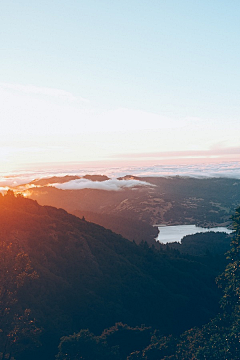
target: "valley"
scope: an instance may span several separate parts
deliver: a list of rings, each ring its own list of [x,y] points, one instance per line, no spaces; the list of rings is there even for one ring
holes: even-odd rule
[[[54,187],[54,183],[67,184],[73,180],[77,181],[77,177],[58,177],[35,181],[38,186],[23,191],[24,195],[37,201],[42,205],[49,205],[64,209],[71,213],[108,228],[131,240],[135,240],[138,244],[142,240],[153,243],[158,233],[154,225],[163,223],[167,225],[196,225],[209,228],[211,227],[224,226],[228,227],[231,223],[230,218],[236,208],[240,203],[240,180],[224,178],[204,178],[200,179],[184,177],[137,177],[129,175],[118,179],[128,181],[134,180],[140,184],[131,188],[125,187],[118,190],[118,191],[88,188],[65,190]],[[109,178],[102,175],[87,176],[90,182],[106,183]],[[144,182],[148,184],[143,186],[140,182]]]

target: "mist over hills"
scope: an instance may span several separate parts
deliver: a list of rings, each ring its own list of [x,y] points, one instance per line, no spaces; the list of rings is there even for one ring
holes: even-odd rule
[[[145,243],[138,245],[125,239],[111,231],[70,214],[63,210],[48,206],[41,206],[35,201],[8,193],[0,198],[0,226],[1,256],[5,255],[5,263],[1,262],[0,267],[9,265],[6,280],[15,290],[6,297],[0,292],[2,305],[6,300],[10,310],[1,316],[2,333],[1,342],[2,347],[8,336],[14,331],[15,317],[22,319],[25,309],[29,309],[39,331],[27,332],[29,322],[20,323],[25,332],[19,334],[14,343],[8,342],[9,349],[15,354],[17,359],[53,359],[60,337],[87,328],[98,333],[120,321],[133,326],[144,324],[160,330],[162,334],[179,333],[190,327],[204,323],[217,312],[220,294],[214,279],[226,263],[218,257],[191,257],[165,247],[160,251],[150,247]],[[25,280],[21,286],[14,285],[19,278],[15,276],[14,270],[16,265],[10,266],[12,259],[19,259],[19,253],[28,260],[20,275]],[[13,255],[10,259],[3,250],[11,246]],[[11,294],[15,294],[15,300],[11,302]],[[38,276],[30,276],[34,272]]]
[[[27,196],[38,201],[41,205],[50,205],[63,208],[72,213],[104,226],[138,243],[142,240],[152,243],[157,234],[156,230],[152,229],[151,225],[160,224],[176,225],[181,224],[194,224],[206,227],[212,227],[220,225],[229,226],[230,218],[240,201],[240,180],[224,178],[201,178],[203,179],[176,177],[137,177],[129,175],[113,180],[119,183],[128,184],[114,189],[110,187],[106,190],[110,181],[101,177],[102,181],[92,181],[91,178],[85,179],[85,188],[78,189],[78,182],[83,179],[73,179],[69,182],[67,178],[55,178],[51,186],[44,186],[48,180],[44,179],[43,187],[37,187],[24,191]],[[71,184],[70,189],[66,190],[55,188],[56,184],[66,187]],[[136,229],[135,236],[132,231],[134,227]]]
[[[35,179],[49,178],[53,177],[76,176],[81,177],[87,174],[91,176],[95,174],[104,174],[109,178],[116,178],[125,177],[127,173],[137,177],[173,177],[178,176],[183,177],[198,178],[202,179],[207,178],[223,178],[240,179],[240,168],[239,161],[227,161],[223,162],[219,161],[207,161],[203,160],[202,162],[191,163],[165,164],[164,163],[157,165],[129,165],[118,167],[115,163],[115,166],[108,164],[108,166],[101,166],[87,167],[82,164],[70,163],[61,165],[59,164],[51,164],[51,167],[47,166],[44,168],[33,169],[25,171],[21,171],[7,174],[5,173],[0,175],[0,186],[14,186],[29,183]]]

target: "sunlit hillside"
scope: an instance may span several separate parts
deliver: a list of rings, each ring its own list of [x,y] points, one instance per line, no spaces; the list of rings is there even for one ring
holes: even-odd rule
[[[105,328],[113,326],[118,321],[134,327],[143,324],[150,326],[152,330],[157,329],[163,334],[178,334],[190,327],[202,324],[217,313],[220,294],[214,279],[225,265],[224,258],[211,254],[207,257],[192,257],[163,246],[161,251],[150,247],[145,243],[137,245],[104,228],[69,214],[64,210],[46,206],[41,206],[35,201],[8,193],[0,198],[0,216],[1,264],[1,286],[0,301],[4,310],[0,317],[1,339],[1,351],[12,354],[17,359],[53,359],[61,336],[68,335],[87,328],[99,335]]]

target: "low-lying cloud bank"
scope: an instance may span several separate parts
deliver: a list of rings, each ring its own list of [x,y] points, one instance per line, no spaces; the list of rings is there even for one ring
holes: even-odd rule
[[[48,185],[64,190],[77,190],[89,188],[90,189],[95,189],[111,191],[116,191],[120,190],[124,188],[131,188],[141,186],[153,186],[153,185],[149,183],[144,181],[134,180],[135,179],[125,180],[111,179],[104,181],[93,181],[86,179],[77,179],[61,184],[54,184]]]

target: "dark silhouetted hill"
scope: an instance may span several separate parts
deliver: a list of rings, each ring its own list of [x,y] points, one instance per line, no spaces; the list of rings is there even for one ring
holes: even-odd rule
[[[155,244],[155,240],[158,234],[158,228],[141,221],[108,214],[103,214],[87,211],[83,211],[77,210],[71,213],[81,218],[84,217],[88,221],[95,223],[113,231],[114,232],[121,235],[130,241],[134,241],[138,244],[143,241],[147,241],[147,243],[151,245]]]
[[[139,245],[129,241],[111,231],[70,214],[64,210],[48,206],[41,206],[35,201],[20,196],[16,197],[10,192],[5,196],[0,196],[0,238],[1,244],[13,245],[28,258],[37,277],[26,283],[25,287],[17,289],[17,298],[18,309],[30,309],[37,326],[41,330],[40,343],[36,349],[26,351],[26,331],[21,333],[20,341],[21,345],[17,359],[52,359],[61,336],[70,334],[84,328],[88,328],[96,334],[120,321],[131,326],[139,326],[143,324],[157,328],[164,334],[179,333],[193,326],[203,324],[218,311],[219,292],[215,284],[215,277],[221,271],[212,256],[208,261],[186,255],[181,255],[178,251],[165,248],[160,251],[150,247],[144,242]],[[3,261],[0,273],[5,271]],[[11,266],[13,276],[15,266]],[[5,276],[12,275],[10,270]],[[2,282],[1,286],[6,286],[6,282]],[[3,250],[0,246],[0,256]]]

